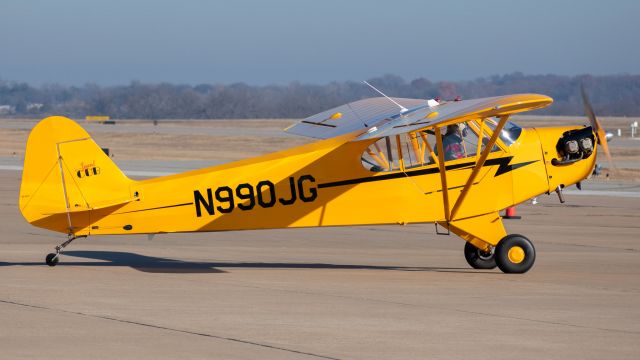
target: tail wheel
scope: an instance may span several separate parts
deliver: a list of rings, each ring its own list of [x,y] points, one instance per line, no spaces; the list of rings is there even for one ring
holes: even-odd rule
[[[46,256],[45,261],[47,265],[52,267],[56,265],[59,261],[59,257],[58,254],[52,253],[50,253]]]
[[[464,252],[465,258],[468,263],[472,268],[477,269],[492,269],[496,267],[495,252],[494,254],[493,248],[488,252],[480,249],[468,242],[465,242]]]
[[[531,241],[527,238],[521,235],[515,234],[505,236],[497,245],[495,252],[495,261],[498,267],[505,273],[525,273],[532,267],[535,261],[535,249]]]

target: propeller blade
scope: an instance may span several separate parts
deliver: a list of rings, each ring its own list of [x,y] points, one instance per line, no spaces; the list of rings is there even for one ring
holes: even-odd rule
[[[591,104],[585,90],[584,83],[581,86],[581,92],[585,114],[589,119],[593,130],[595,131],[598,141],[602,148],[608,161],[610,170],[615,171],[617,170],[613,162],[610,152],[607,140],[606,133],[601,124],[598,120]]]

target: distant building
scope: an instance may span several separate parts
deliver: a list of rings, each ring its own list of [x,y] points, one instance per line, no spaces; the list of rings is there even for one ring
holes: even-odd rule
[[[10,105],[0,105],[0,115],[10,115],[15,113],[15,107]]]
[[[26,110],[29,112],[39,112],[44,106],[44,104],[40,103],[29,103],[28,105],[27,103]]]

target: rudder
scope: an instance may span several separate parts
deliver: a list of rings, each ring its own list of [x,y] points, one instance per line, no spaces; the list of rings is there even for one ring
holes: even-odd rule
[[[113,161],[109,158],[84,129],[67,117],[54,116],[43,119],[32,130],[27,141],[20,193],[19,205],[22,215],[33,225],[56,231],[79,235],[90,233],[91,210],[126,204],[134,199],[131,188],[134,181],[126,177]]]

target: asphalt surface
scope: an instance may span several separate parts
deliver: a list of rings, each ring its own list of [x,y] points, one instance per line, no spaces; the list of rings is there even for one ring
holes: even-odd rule
[[[20,171],[0,171],[0,359],[54,358],[75,359],[316,359],[639,359],[640,355],[640,205],[637,197],[609,196],[617,188],[601,189],[605,196],[567,194],[567,203],[561,206],[555,196],[540,196],[538,205],[524,204],[517,208],[523,219],[506,221],[508,232],[527,235],[537,247],[537,263],[528,274],[513,275],[469,269],[462,255],[463,242],[454,236],[435,236],[433,225],[344,227],[340,228],[159,235],[149,241],[146,236],[94,237],[73,242],[57,267],[44,266],[44,257],[64,236],[32,227],[23,220],[17,207]],[[633,186],[622,191],[637,192]]]

